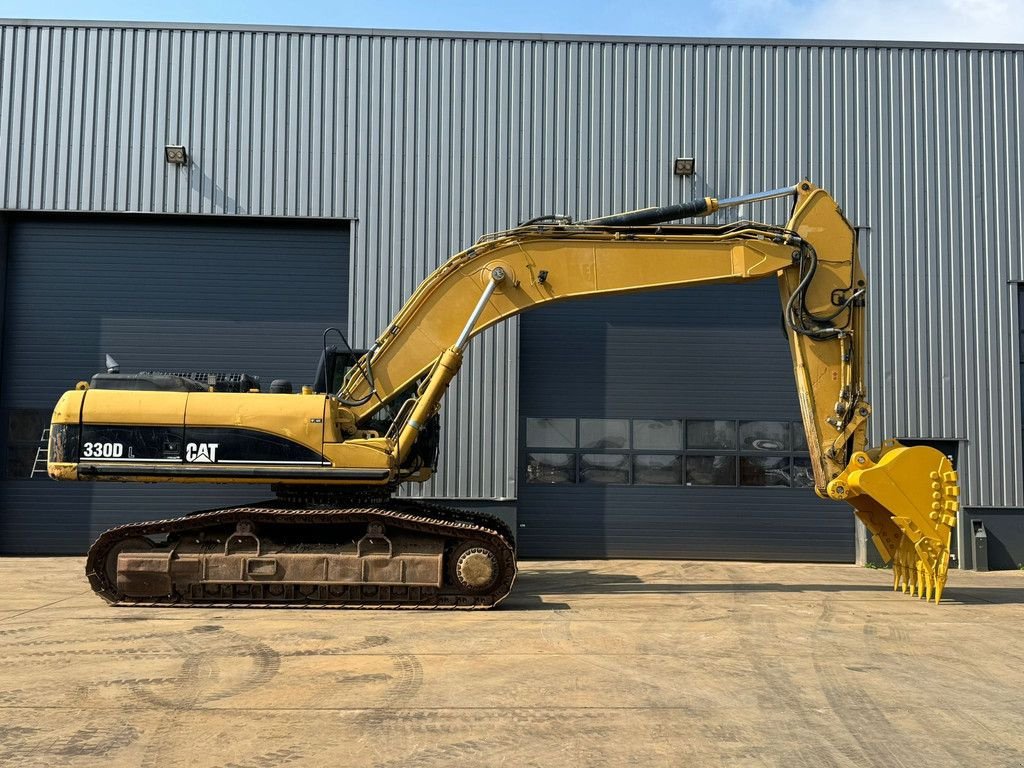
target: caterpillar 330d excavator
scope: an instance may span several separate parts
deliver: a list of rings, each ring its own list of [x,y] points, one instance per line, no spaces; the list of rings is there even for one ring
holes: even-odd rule
[[[482,239],[429,275],[365,354],[325,345],[314,386],[291,392],[220,391],[222,379],[170,374],[100,374],[61,396],[53,414],[48,470],[55,480],[272,484],[277,499],[251,505],[197,512],[180,518],[124,525],[101,534],[88,553],[87,574],[94,590],[110,602],[158,604],[329,604],[355,607],[488,608],[509,594],[516,570],[512,532],[496,518],[390,496],[401,483],[428,480],[437,465],[440,402],[475,333],[533,307],[579,297],[777,277],[817,495],[851,504],[884,558],[894,564],[894,588],[939,601],[946,580],[951,536],[958,507],[958,477],[946,456],[927,446],[906,447],[891,439],[870,450],[865,443],[870,410],[864,380],[866,282],[858,258],[855,233],[830,195],[806,181],[792,187],[731,199],[703,199],[576,222],[564,217],[545,217]],[[791,217],[785,227],[747,221],[719,226],[669,225],[664,223],[709,214],[721,208],[785,196],[795,199]]]

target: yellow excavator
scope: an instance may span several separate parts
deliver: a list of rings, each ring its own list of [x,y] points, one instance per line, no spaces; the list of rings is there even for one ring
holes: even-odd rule
[[[792,187],[722,200],[711,198],[580,221],[545,216],[505,232],[489,235],[443,264],[424,281],[365,353],[324,344],[315,384],[295,394],[281,381],[263,393],[243,376],[228,392],[222,379],[176,373],[99,374],[62,395],[53,412],[48,467],[51,478],[64,481],[271,483],[276,499],[244,506],[202,511],[179,518],[123,525],[103,533],[90,549],[85,570],[93,589],[111,603],[180,604],[326,604],[355,607],[489,608],[509,595],[516,571],[514,540],[510,529],[494,517],[391,496],[402,483],[428,480],[437,466],[440,403],[473,335],[505,319],[546,303],[591,296],[777,278],[817,495],[851,504],[885,560],[893,563],[893,587],[938,602],[947,578],[951,536],[958,508],[958,478],[948,458],[936,449],[888,440],[875,449],[866,447],[868,404],[864,371],[866,282],[859,263],[855,233],[832,197],[806,180]],[[793,198],[792,216],[784,226],[747,221],[714,226],[668,224],[728,207],[788,196]]]

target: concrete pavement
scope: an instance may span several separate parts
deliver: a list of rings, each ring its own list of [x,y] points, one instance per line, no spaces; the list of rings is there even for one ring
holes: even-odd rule
[[[89,592],[78,558],[0,558],[0,764],[15,766],[233,766],[626,766],[1024,766],[1024,572],[953,573],[941,607],[890,592],[890,573],[851,566],[645,561],[525,562],[511,598],[495,612],[459,613],[268,609],[112,609]]]

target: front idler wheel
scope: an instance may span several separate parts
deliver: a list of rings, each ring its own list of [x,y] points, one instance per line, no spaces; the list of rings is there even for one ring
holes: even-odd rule
[[[494,552],[480,542],[471,542],[461,546],[453,553],[452,562],[452,573],[454,581],[467,592],[474,593],[483,593],[492,587],[498,579],[500,572],[498,559]]]

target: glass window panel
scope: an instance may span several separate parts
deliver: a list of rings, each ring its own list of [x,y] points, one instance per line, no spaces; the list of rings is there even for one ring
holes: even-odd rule
[[[736,456],[699,456],[691,455],[686,457],[686,485],[715,485],[736,486]]]
[[[806,439],[806,435],[803,426],[802,422],[794,422],[791,426],[791,430],[793,446],[793,451],[804,452],[808,451],[808,447]]]
[[[739,465],[740,471],[740,485],[747,486],[791,486],[790,467],[790,460],[788,456],[752,456],[750,457],[740,457]]]
[[[814,487],[814,477],[810,457],[793,457],[792,484],[795,487],[806,487],[810,488]]]
[[[581,454],[580,459],[580,483],[599,484],[629,484],[629,456],[621,454]]]
[[[633,462],[634,470],[633,474],[634,484],[663,484],[680,485],[682,481],[682,456],[661,454],[659,455],[636,455]]]
[[[653,420],[637,419],[632,421],[633,427],[633,445],[634,449],[651,450],[678,450],[682,448],[682,420]]]
[[[625,419],[580,419],[580,447],[594,449],[626,449],[630,448],[629,431],[629,421]]]
[[[526,423],[526,445],[530,448],[574,448],[576,444],[576,420],[572,418],[527,418]]]
[[[687,420],[687,447],[691,449],[736,449],[736,426],[734,421],[728,420]]]
[[[789,432],[789,423],[772,421],[748,421],[740,423],[739,429],[740,443],[740,450],[747,451],[760,451],[771,452],[788,451],[790,447]]]
[[[575,454],[567,453],[530,453],[527,457],[527,483],[536,484],[571,484],[575,482],[576,467]]]

